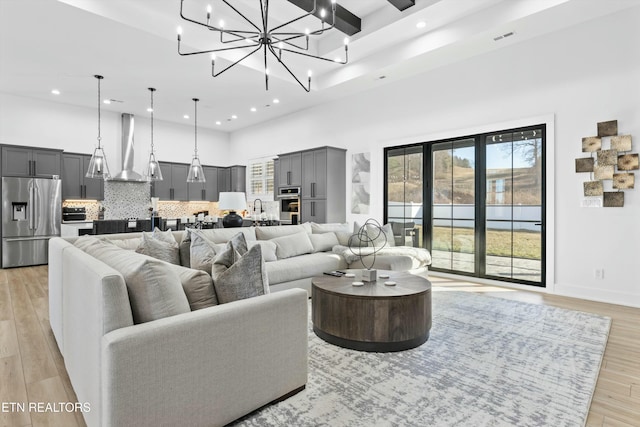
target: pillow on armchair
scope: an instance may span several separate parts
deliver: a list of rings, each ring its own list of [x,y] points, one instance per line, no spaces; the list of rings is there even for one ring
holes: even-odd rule
[[[220,304],[262,295],[269,293],[269,288],[265,264],[261,246],[256,245],[247,250],[247,243],[243,234],[239,233],[228,242],[224,250],[217,255],[212,266],[212,276],[217,297]]]

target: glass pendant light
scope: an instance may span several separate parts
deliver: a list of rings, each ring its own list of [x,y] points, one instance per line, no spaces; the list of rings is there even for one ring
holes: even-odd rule
[[[97,136],[98,145],[91,158],[89,164],[85,177],[92,178],[98,178],[106,180],[110,178],[109,170],[104,152],[101,146],[101,98],[100,83],[103,78],[101,75],[93,75],[98,81],[98,138]]]
[[[197,103],[199,99],[193,97],[195,113],[194,111],[195,135],[194,155],[189,170],[187,180],[187,182],[193,183],[194,182],[205,182],[205,178],[201,164],[198,156],[197,149]]]
[[[146,180],[151,181],[162,181],[163,178],[159,163],[155,158],[154,147],[154,139],[153,141],[154,133],[154,120],[153,118],[154,112],[153,95],[156,89],[154,88],[147,88],[150,92],[151,96],[151,104],[150,108],[151,118],[151,150],[149,158],[144,174]]]

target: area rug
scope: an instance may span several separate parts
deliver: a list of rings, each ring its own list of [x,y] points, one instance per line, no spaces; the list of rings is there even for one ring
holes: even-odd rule
[[[568,426],[581,426],[585,423],[608,336],[611,319],[592,314],[462,292],[433,290],[433,323],[430,339],[418,348],[398,353],[365,353],[341,348],[325,342],[309,331],[309,374],[306,389],[286,400],[253,413],[235,423],[240,426]]]

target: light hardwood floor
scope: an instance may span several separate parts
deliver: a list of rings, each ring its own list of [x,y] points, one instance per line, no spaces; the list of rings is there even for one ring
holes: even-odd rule
[[[48,321],[47,266],[0,270],[0,405],[15,402],[75,402],[76,398],[70,383]],[[640,309],[530,292],[440,278],[431,276],[433,286],[454,287],[458,290],[480,293],[537,304],[543,304],[604,315],[613,318],[610,334],[587,422],[587,426],[640,426]],[[80,413],[3,412],[0,406],[0,426],[85,426]]]

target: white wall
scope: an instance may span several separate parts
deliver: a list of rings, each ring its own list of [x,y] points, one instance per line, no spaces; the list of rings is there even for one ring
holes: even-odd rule
[[[95,108],[84,108],[56,102],[50,102],[0,93],[0,143],[62,149],[69,152],[92,153],[97,144],[97,112]],[[158,160],[175,162],[190,163],[194,149],[194,129],[192,123],[183,125],[154,120],[154,143]],[[113,112],[102,109],[101,132],[103,145],[111,173],[115,174],[121,170],[121,112]],[[222,166],[229,166],[229,134],[222,132],[198,128],[198,152],[203,164]],[[135,115],[135,171],[142,173],[150,151],[150,120],[147,112],[145,116]]]
[[[372,151],[372,216],[382,220],[383,206],[383,147],[463,135],[475,131],[498,130],[511,125],[547,123],[551,165],[548,229],[549,265],[555,265],[555,275],[547,278],[548,291],[583,298],[640,306],[640,287],[636,271],[640,253],[640,188],[625,191],[625,208],[580,208],[584,174],[574,173],[574,159],[581,156],[581,137],[596,134],[596,122],[617,119],[621,133],[634,135],[633,149],[640,152],[640,56],[637,42],[640,38],[640,6],[625,11],[398,82],[394,82],[392,73],[380,88],[231,134],[231,163],[241,163],[247,151],[259,156],[325,145],[348,148],[348,160],[353,153]],[[594,279],[594,268],[604,268],[604,280]],[[361,215],[349,215],[348,220],[362,219]]]

